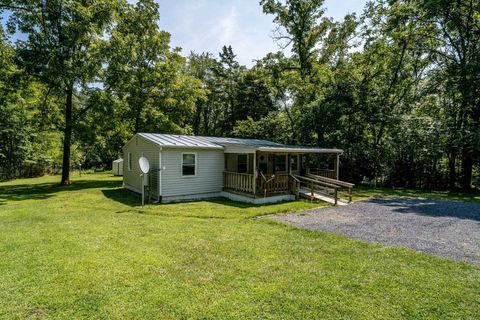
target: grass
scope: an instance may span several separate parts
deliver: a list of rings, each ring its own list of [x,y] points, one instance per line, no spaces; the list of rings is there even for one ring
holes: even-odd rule
[[[480,192],[476,191],[469,192],[455,191],[443,190],[445,191],[436,191],[420,190],[401,188],[376,188],[372,186],[364,185],[354,186],[353,199],[354,201],[363,200],[371,198],[400,197],[419,197],[424,198],[452,200],[457,201],[480,202]]]
[[[316,205],[306,202],[296,202],[265,206],[252,206],[220,200],[138,207],[139,198],[118,188],[121,180],[105,174],[92,174],[76,177],[72,186],[57,187],[57,176],[0,183],[0,319],[142,319],[214,318],[219,319],[379,319],[478,319],[480,315],[480,267],[446,260],[405,249],[374,245],[348,239],[342,236],[296,229],[267,220],[250,218],[258,215],[310,208]]]

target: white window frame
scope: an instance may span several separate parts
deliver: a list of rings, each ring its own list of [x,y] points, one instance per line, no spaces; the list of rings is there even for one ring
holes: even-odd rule
[[[195,152],[182,152],[181,157],[181,162],[180,173],[182,178],[193,178],[197,176],[198,168],[198,162],[197,153]],[[186,154],[193,154],[195,158],[194,175],[184,175],[183,172],[183,167],[184,163],[183,162],[185,153]]]
[[[133,167],[132,169],[133,166],[131,165],[133,164],[132,161],[132,153],[130,152],[128,152],[127,157],[127,163],[128,171],[132,171]]]

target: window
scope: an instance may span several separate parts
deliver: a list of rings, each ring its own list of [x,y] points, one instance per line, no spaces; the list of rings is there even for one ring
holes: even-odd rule
[[[128,171],[132,171],[132,155],[129,151],[128,156]]]
[[[285,172],[287,171],[286,160],[286,155],[275,155],[275,172]]]
[[[248,163],[248,155],[246,154],[239,154],[237,160],[237,172],[240,173],[247,173]]]
[[[183,153],[182,156],[182,176],[195,176],[196,174],[196,154],[194,153]]]

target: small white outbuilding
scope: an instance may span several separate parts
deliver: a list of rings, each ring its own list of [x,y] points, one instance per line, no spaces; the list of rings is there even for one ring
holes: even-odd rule
[[[123,176],[123,159],[117,159],[112,162],[112,172],[114,176]]]

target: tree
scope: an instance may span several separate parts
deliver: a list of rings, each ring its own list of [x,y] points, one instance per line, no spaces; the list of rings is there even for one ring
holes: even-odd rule
[[[450,109],[450,125],[452,137],[460,133],[460,144],[454,143],[457,138],[453,138],[450,147],[450,170],[454,172],[457,153],[461,153],[462,176],[461,183],[464,189],[471,189],[473,165],[480,162],[480,76],[480,1],[471,0],[445,1],[447,0],[435,1],[418,1],[418,9],[416,17],[421,20],[423,24],[432,26],[431,32],[423,37],[433,37],[438,45],[425,48],[434,54],[434,63],[445,72],[447,86],[455,89],[454,101],[457,106]],[[454,183],[451,178],[455,175],[451,173],[450,184]]]
[[[223,121],[221,121],[220,132],[220,136],[228,135],[234,127],[236,118],[237,108],[236,94],[238,90],[238,86],[241,72],[244,68],[235,60],[236,55],[234,54],[231,46],[223,46],[222,50],[219,54],[220,59],[215,69],[215,75],[218,79],[216,91],[220,100],[224,102],[222,103],[223,115]]]
[[[189,74],[201,82],[206,94],[206,99],[198,99],[196,105],[196,109],[192,124],[193,128],[193,133],[196,135],[212,135],[214,134],[220,107],[220,102],[217,93],[217,84],[218,80],[215,74],[218,62],[211,53],[205,53],[199,54],[192,52],[191,53],[188,59],[187,69]]]
[[[15,25],[21,32],[26,34],[27,40],[17,40],[18,58],[22,67],[57,94],[64,96],[65,105],[64,112],[63,145],[63,155],[61,184],[69,184],[70,157],[72,140],[72,133],[76,120],[84,111],[74,108],[74,95],[77,90],[95,81],[101,66],[101,60],[98,55],[97,44],[111,22],[114,10],[122,2],[113,0],[79,1],[48,0],[44,1],[26,0],[5,0],[1,6],[6,7],[11,10],[12,14],[9,25]]]
[[[312,66],[315,56],[317,44],[327,35],[332,23],[330,19],[323,17],[325,11],[323,7],[324,0],[288,0],[284,3],[277,0],[261,0],[260,3],[265,14],[270,14],[274,15],[274,22],[278,24],[278,28],[275,31],[274,38],[281,43],[282,48],[284,49],[291,45],[292,51],[295,55],[293,61],[299,61],[292,67],[298,69],[303,79],[310,75],[312,70]]]
[[[170,50],[170,35],[166,32],[159,30],[158,22],[160,17],[157,4],[152,0],[139,0],[135,6],[125,6],[119,14],[119,18],[105,47],[108,65],[105,71],[105,82],[107,91],[111,91],[121,100],[125,100],[129,108],[121,121],[129,121],[133,119],[132,132],[148,131],[190,133],[190,119],[192,118],[197,100],[204,98],[204,92],[199,81],[188,75],[185,69],[185,59],[179,55],[178,50]]]

